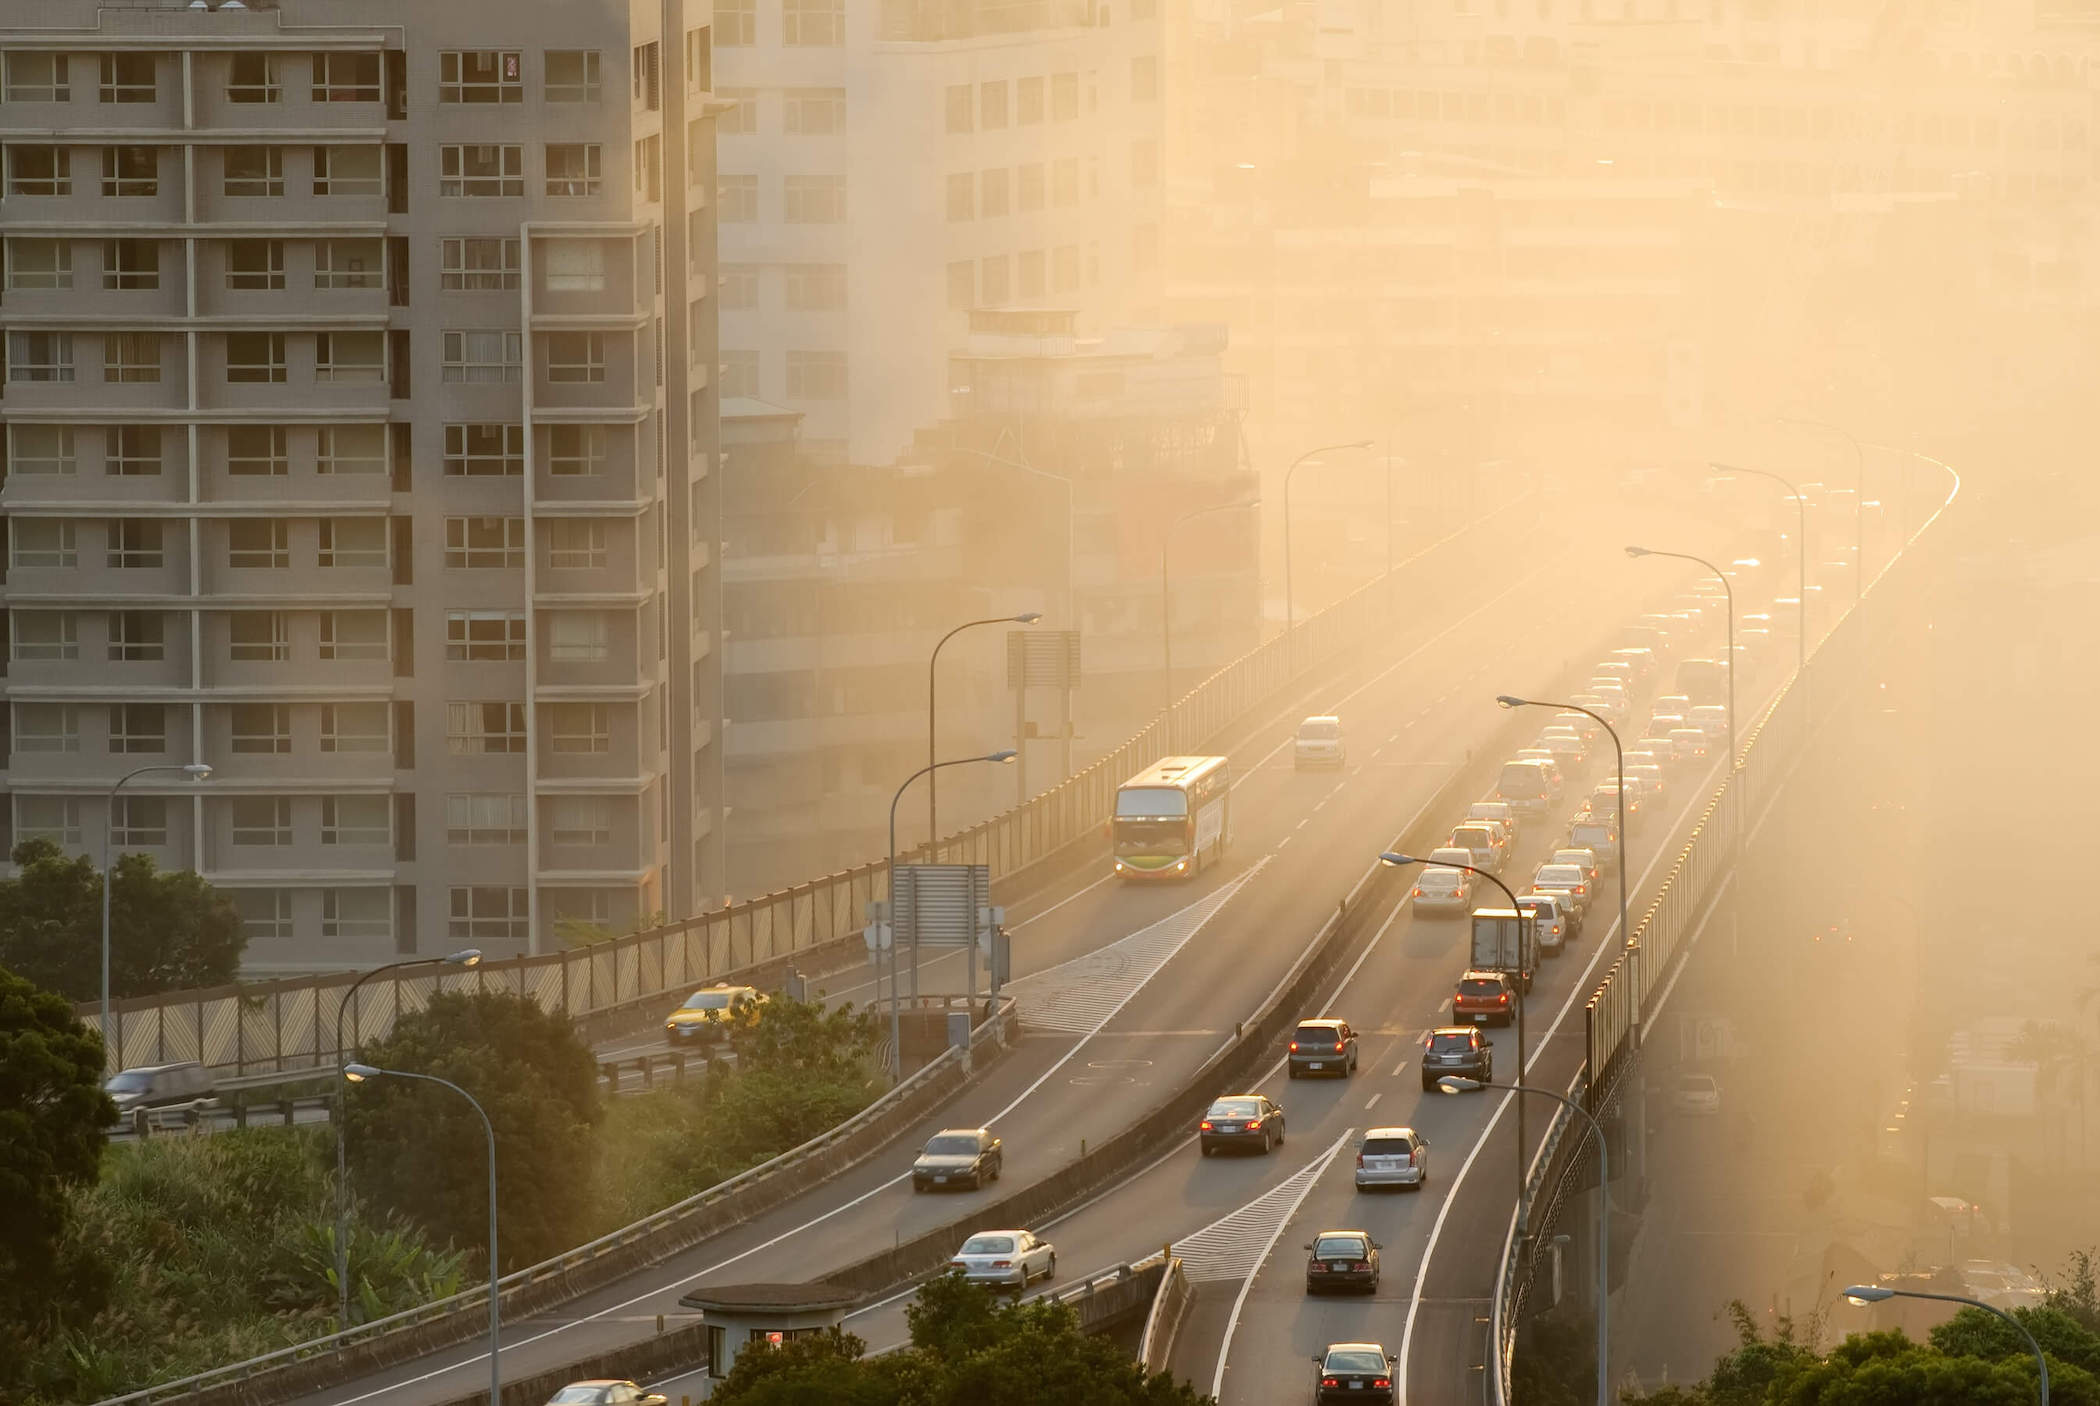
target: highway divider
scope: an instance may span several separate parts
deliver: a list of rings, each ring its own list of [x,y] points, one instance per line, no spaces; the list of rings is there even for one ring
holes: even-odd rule
[[[1138,1348],[1138,1363],[1149,1374],[1167,1370],[1178,1335],[1193,1304],[1194,1293],[1180,1257],[1170,1255],[1149,1312]]]

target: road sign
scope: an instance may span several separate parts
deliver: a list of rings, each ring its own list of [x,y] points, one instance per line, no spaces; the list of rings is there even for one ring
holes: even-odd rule
[[[922,947],[968,946],[977,936],[980,912],[988,908],[989,867],[980,865],[899,865],[893,874],[895,918],[898,931]]]

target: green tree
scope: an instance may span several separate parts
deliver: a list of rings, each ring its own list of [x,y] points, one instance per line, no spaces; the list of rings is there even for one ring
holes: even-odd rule
[[[247,941],[242,922],[231,901],[192,871],[160,871],[150,856],[130,853],[117,859],[111,894],[111,987],[119,998],[232,982]],[[97,866],[84,855],[68,858],[50,840],[32,839],[17,846],[12,855],[19,876],[0,881],[0,963],[76,1002],[96,999],[100,990],[101,878]]]
[[[2032,1351],[2026,1338],[1996,1315],[1974,1308],[1963,1308],[1951,1319],[1934,1327],[1927,1336],[1931,1346],[1943,1355],[2023,1363],[2031,1361]],[[2060,1309],[2046,1307],[2013,1309],[2013,1315],[2053,1362],[2062,1361],[2092,1372],[2100,1369],[2100,1336]]]
[[[497,1140],[501,1253],[505,1270],[531,1264],[582,1240],[592,1179],[591,1135],[602,1116],[593,1057],[568,1020],[508,993],[439,993],[423,1011],[403,1017],[389,1037],[363,1050],[361,1058],[379,1067],[440,1077],[460,1086],[485,1108]],[[427,1227],[434,1235],[470,1253],[483,1252],[488,1209],[485,1135],[473,1110],[453,1092],[421,1081],[378,1079],[359,1085],[345,1102],[353,1179],[368,1201]]]

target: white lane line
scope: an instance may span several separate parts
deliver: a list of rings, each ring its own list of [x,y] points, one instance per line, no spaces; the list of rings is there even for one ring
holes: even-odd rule
[[[1396,1077],[1404,1073],[1408,1066],[1408,1061],[1404,1059],[1395,1065],[1392,1071],[1392,1075]]]
[[[1432,1226],[1428,1244],[1418,1264],[1418,1272],[1410,1298],[1409,1310],[1406,1316],[1396,1369],[1398,1374],[1396,1395],[1402,1406],[1406,1406],[1407,1372],[1411,1343],[1415,1328],[1416,1318],[1433,1252],[1451,1208],[1457,1199],[1454,1193],[1485,1146],[1487,1136],[1485,1131],[1469,1151],[1442,1202]]]
[[[1108,875],[1096,880],[1040,912],[1009,928],[1010,932],[1018,931],[1050,915],[1070,903],[1100,887],[1113,881],[1113,875]]]
[[[1287,1210],[1274,1227],[1242,1280],[1228,1318],[1211,1389],[1213,1398],[1221,1398],[1225,1373],[1234,1336],[1252,1286],[1267,1258],[1322,1174],[1354,1134],[1354,1128],[1344,1130],[1322,1157],[1308,1165],[1302,1184],[1297,1187]]]
[[[1364,1106],[1366,1111],[1372,1110],[1379,1101],[1383,1093],[1373,1093]]]
[[[1310,817],[1306,817],[1298,822],[1294,829],[1303,829],[1309,822]]]

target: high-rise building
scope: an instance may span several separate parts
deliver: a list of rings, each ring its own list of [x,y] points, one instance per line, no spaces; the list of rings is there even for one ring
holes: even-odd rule
[[[99,856],[106,823],[117,846],[198,871],[232,896],[247,919],[251,970],[339,967],[475,945],[495,955],[548,950],[574,927],[621,930],[656,912],[688,913],[721,891],[719,709],[711,10],[699,0],[43,0],[0,19],[0,201],[6,622],[4,822],[11,843],[38,836]],[[176,769],[194,761],[213,768],[200,785]]]

